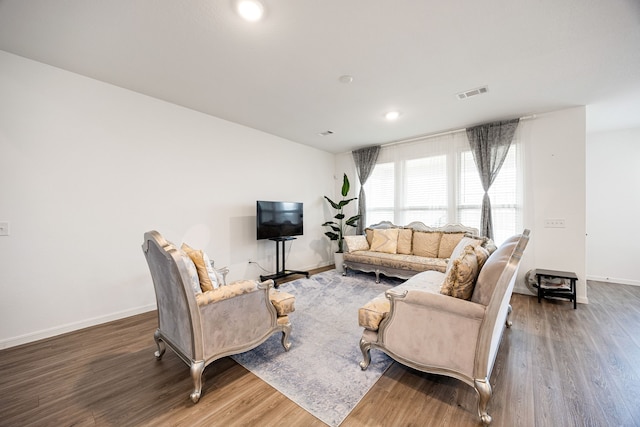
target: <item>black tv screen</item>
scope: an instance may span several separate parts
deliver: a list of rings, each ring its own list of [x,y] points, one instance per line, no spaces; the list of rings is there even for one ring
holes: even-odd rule
[[[257,231],[257,240],[296,236],[303,234],[303,204],[298,202],[266,201],[257,201],[257,215],[256,219]]]

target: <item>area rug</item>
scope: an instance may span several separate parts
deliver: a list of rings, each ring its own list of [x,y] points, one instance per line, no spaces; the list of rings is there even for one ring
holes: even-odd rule
[[[381,283],[376,284],[374,275],[350,272],[348,276],[343,276],[334,269],[305,278],[282,284],[279,289],[296,295],[295,312],[290,315],[292,326],[291,342],[292,346],[289,352],[285,352],[281,344],[281,334],[275,334],[259,347],[232,358],[303,408],[330,426],[338,426],[354,408],[390,365],[393,360],[380,351],[371,351],[371,364],[364,372],[359,366],[362,356],[359,346],[362,329],[358,324],[357,312],[359,308],[373,297],[400,283],[399,279],[381,278]]]

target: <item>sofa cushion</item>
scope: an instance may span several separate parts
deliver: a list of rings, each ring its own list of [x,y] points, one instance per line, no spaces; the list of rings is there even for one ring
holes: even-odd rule
[[[381,252],[393,254],[397,254],[397,246],[399,229],[395,228],[389,229],[375,229],[373,232],[373,240],[370,246],[370,250],[376,252]]]
[[[403,228],[399,229],[397,249],[397,253],[401,254],[412,255],[412,246],[413,230],[410,228]]]
[[[295,298],[292,294],[274,289],[269,289],[269,299],[276,309],[278,316],[284,316],[295,311]]]
[[[467,245],[459,257],[451,261],[452,267],[446,275],[441,291],[442,294],[451,296],[462,299],[468,300],[471,298],[478,273],[478,262],[474,246]]]
[[[491,299],[494,289],[497,284],[499,278],[515,247],[520,236],[518,235],[509,239],[504,243],[497,250],[491,254],[480,271],[478,277],[472,296],[471,301],[487,306]]]
[[[414,255],[391,254],[379,252],[367,251],[357,251],[344,254],[344,261],[354,262],[371,265],[373,267],[384,267],[419,272],[430,270],[434,270],[440,272],[444,272],[447,266],[447,260],[445,259],[423,257]]]
[[[465,233],[443,233],[440,242],[438,250],[438,258],[451,258],[454,249],[461,240],[465,237]]]
[[[413,236],[413,254],[417,256],[436,258],[438,258],[438,251],[442,234],[441,232],[432,232],[414,231]]]
[[[371,246],[373,239],[373,233],[374,229],[368,228],[365,229],[365,234],[369,247]]]
[[[344,236],[344,239],[347,244],[347,251],[350,252],[361,250],[369,250],[369,243],[368,243],[365,235],[357,235],[355,236]]]

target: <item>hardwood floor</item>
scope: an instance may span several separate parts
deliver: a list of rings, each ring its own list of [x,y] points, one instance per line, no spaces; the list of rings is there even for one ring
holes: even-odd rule
[[[0,351],[0,426],[159,426],[325,426],[321,422],[229,358],[221,359],[206,369],[203,396],[196,406],[187,398],[192,386],[187,366],[169,349],[160,363],[154,359],[155,344],[152,336],[156,326],[155,311],[52,338]],[[573,309],[570,302],[546,300],[539,305],[535,297],[513,295],[513,327],[506,332],[491,379],[494,394],[488,408],[496,426],[640,426],[640,287],[591,282],[587,285],[590,304]],[[395,362],[347,418],[341,426],[478,426],[479,422],[476,412],[477,398],[472,388],[457,380],[418,372]]]

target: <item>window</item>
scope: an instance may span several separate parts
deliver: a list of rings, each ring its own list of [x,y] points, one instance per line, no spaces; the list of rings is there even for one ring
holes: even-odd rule
[[[382,147],[378,162],[365,185],[367,205],[367,225],[385,220],[404,225],[418,220],[429,226],[441,226],[447,223],[459,223],[476,228],[480,228],[480,212],[484,192],[474,160],[464,131],[444,138],[429,139],[399,146]],[[522,210],[520,201],[521,181],[519,170],[519,150],[516,134],[506,159],[489,192],[491,202],[495,243],[499,244],[512,235],[517,233],[521,225]]]
[[[392,221],[394,213],[395,183],[395,178],[394,163],[380,163],[375,166],[374,170],[368,179],[365,185],[366,202],[367,206],[366,218],[369,224],[375,224],[381,221],[386,220]]]

